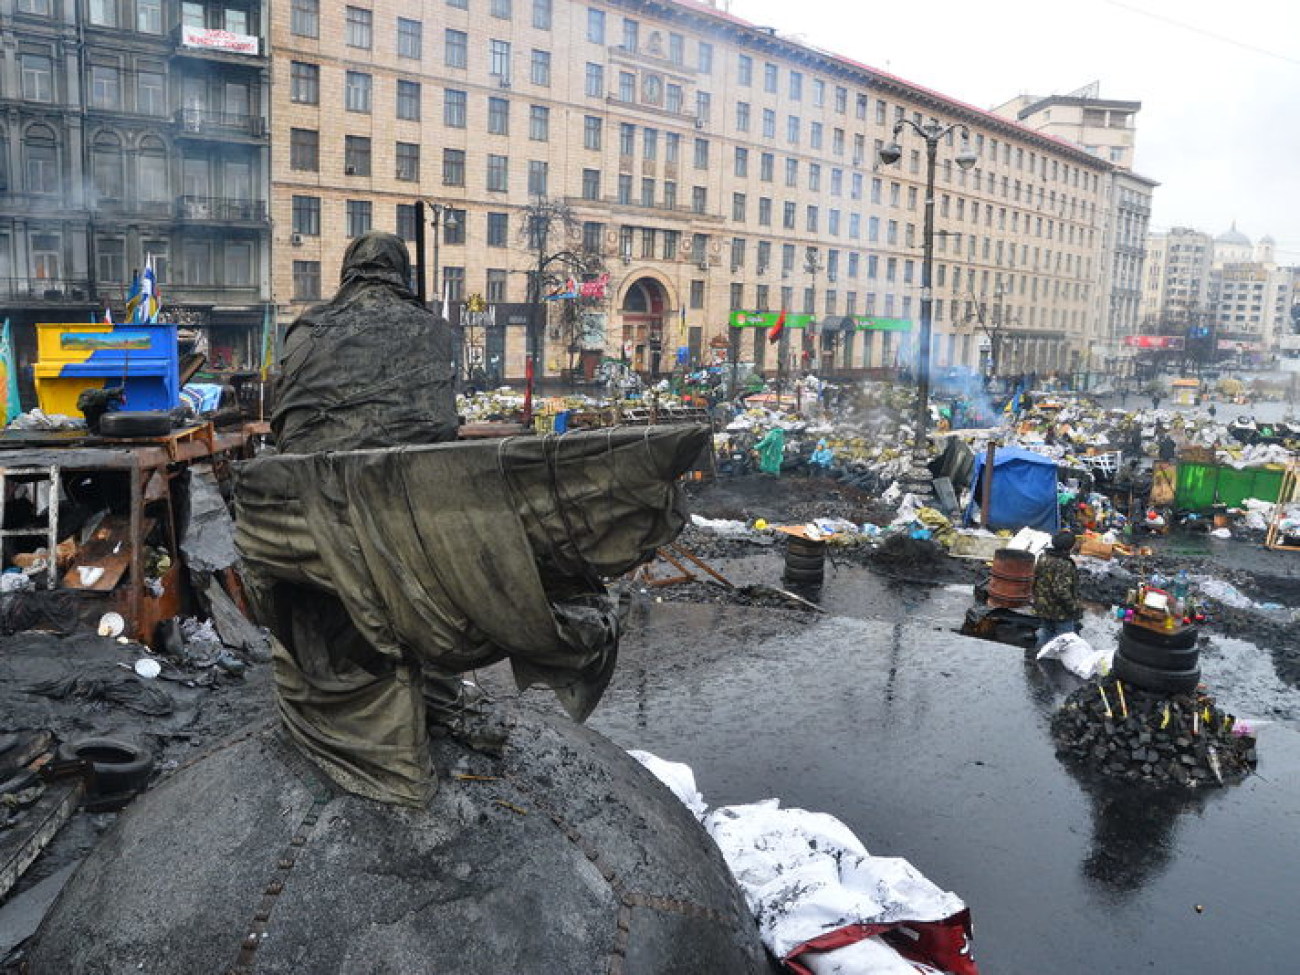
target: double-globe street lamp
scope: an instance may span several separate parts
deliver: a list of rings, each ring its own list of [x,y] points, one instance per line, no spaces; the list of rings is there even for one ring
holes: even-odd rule
[[[955,160],[963,170],[969,170],[979,158],[970,145],[969,129],[961,122],[944,125],[934,121],[922,125],[909,118],[902,118],[895,124],[892,141],[879,150],[879,161],[885,165],[894,165],[900,160],[903,151],[898,139],[905,128],[910,126],[925,142],[927,158],[923,237],[923,259],[921,285],[921,318],[918,345],[918,380],[914,450],[915,464],[920,467],[928,455],[929,392],[933,294],[932,283],[934,241],[934,217],[936,164],[938,144],[955,129],[960,131],[963,141]]]

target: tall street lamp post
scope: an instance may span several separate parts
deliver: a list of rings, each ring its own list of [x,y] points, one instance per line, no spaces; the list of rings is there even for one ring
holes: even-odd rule
[[[452,207],[445,204],[420,200],[416,204],[416,223],[418,230],[416,241],[416,261],[421,272],[417,284],[417,295],[423,304],[431,298],[426,290],[425,267],[426,225],[432,227],[433,235],[433,251],[432,270],[433,300],[439,300],[442,295],[439,283],[439,248],[444,226],[449,229],[455,229],[459,223]]]
[[[921,125],[909,118],[902,118],[895,124],[892,141],[879,150],[879,161],[886,165],[896,164],[902,156],[902,148],[898,141],[900,134],[909,126],[925,141],[927,158],[923,238],[923,259],[921,285],[921,318],[918,345],[918,381],[914,449],[915,464],[920,467],[928,456],[929,390],[933,294],[932,283],[934,241],[934,215],[936,164],[938,143],[956,129],[961,131],[963,142],[955,160],[964,171],[970,169],[979,158],[970,146],[968,127],[959,123],[944,125],[934,121]]]

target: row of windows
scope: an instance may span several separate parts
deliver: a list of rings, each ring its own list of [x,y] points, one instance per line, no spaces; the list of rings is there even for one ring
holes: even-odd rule
[[[148,136],[129,149],[118,134],[103,130],[92,136],[88,163],[94,200],[99,206],[110,201],[148,206],[173,200],[172,163],[164,143]],[[180,157],[177,161],[181,195],[196,198],[218,197],[233,204],[256,199],[253,156],[239,149],[223,155],[204,154]],[[52,129],[37,125],[26,130],[20,149],[21,183],[11,185],[7,146],[0,144],[0,190],[50,196],[65,196],[63,148]],[[233,219],[251,219],[243,214],[254,212],[246,207],[230,206],[228,215]]]
[[[255,239],[231,234],[218,239],[196,236],[187,237],[179,243],[180,263],[175,267],[169,260],[169,245],[167,241],[147,240],[143,242],[143,250],[152,260],[160,281],[178,285],[206,288],[250,288],[255,286],[257,243]],[[68,241],[61,233],[40,231],[31,233],[26,250],[32,277],[55,282],[63,278],[64,255]],[[122,236],[97,235],[95,239],[95,268],[100,282],[121,282],[127,280],[126,242]],[[15,278],[12,242],[8,234],[0,234],[0,279]]]
[[[86,0],[86,22],[91,26],[118,29],[132,29],[140,33],[159,35],[163,33],[164,0]],[[248,35],[258,33],[253,19],[256,5],[236,0],[207,4],[193,0],[184,0],[180,5],[180,22],[186,26],[221,29],[237,34]],[[56,9],[56,0],[16,0],[17,13],[45,17],[54,17]]]
[[[320,144],[318,130],[293,128],[290,134],[290,166],[292,170],[316,172],[320,169]],[[373,162],[372,140],[368,137],[345,135],[344,154],[344,174],[350,176],[368,176],[372,174]],[[396,179],[417,182],[420,178],[420,146],[415,143],[397,142],[395,151]],[[501,154],[487,154],[485,189],[492,192],[509,192],[509,157]],[[443,149],[443,184],[463,187],[465,178],[465,150]],[[545,160],[528,160],[527,165],[527,193],[531,196],[544,196],[549,194],[549,162]]]
[[[345,40],[349,47],[370,50],[374,47],[374,13],[371,9],[349,5],[345,9]],[[290,32],[300,37],[315,38],[320,37],[320,0],[291,0]],[[396,20],[395,31],[396,51],[399,57],[419,60],[423,54],[423,21],[399,16]],[[553,15],[553,0],[527,0],[531,8],[531,23],[536,30],[551,30]],[[514,15],[514,3],[510,0],[488,0],[490,17],[510,21]],[[447,7],[469,10],[468,0],[447,0]]]
[[[1095,192],[1098,185],[1097,174],[981,133],[974,134],[974,149],[992,165],[1002,164],[1019,170]],[[640,100],[679,114],[683,109],[684,94],[682,86],[649,72],[640,81]],[[373,12],[363,7],[346,7],[346,39],[349,46],[365,49],[373,48]],[[395,25],[398,56],[417,60],[423,57],[423,23],[399,16]],[[291,31],[302,36],[319,37],[319,0],[294,0]],[[448,27],[444,32],[444,64],[463,69],[468,65],[468,34]],[[646,52],[665,57],[674,64],[684,64],[685,37],[669,31],[666,53],[658,31],[652,31]],[[511,45],[507,40],[489,40],[490,75],[509,81],[511,77]],[[531,54],[530,81],[546,87],[550,84],[550,52],[534,49]],[[603,64],[587,62],[585,88],[588,97],[606,98]],[[588,12],[588,41],[606,44],[606,12],[592,7]],[[640,26],[635,19],[623,18],[621,47],[634,52],[642,49]],[[638,78],[634,72],[622,71],[619,76],[618,98],[626,103],[638,101]],[[698,40],[695,70],[704,75],[713,70],[713,46]],[[551,23],[550,0],[533,0],[533,26],[549,30]],[[802,101],[804,73],[790,69],[785,97],[791,101]],[[753,59],[740,53],[737,64],[737,83],[745,87],[753,84]],[[809,85],[812,107],[827,105],[827,84],[815,77]],[[804,120],[791,114],[786,119],[786,139],[793,145],[799,144]],[[835,112],[848,115],[849,90],[837,84],[832,92]],[[824,123],[811,121],[808,129],[810,149],[822,149],[824,140]],[[737,102],[736,131],[748,132],[750,123],[750,102]],[[763,137],[776,138],[776,110],[765,107],[762,122]],[[776,94],[778,65],[765,62],[763,90]],[[832,129],[831,152],[842,155],[847,151],[845,128]],[[709,92],[696,92],[696,117],[706,119],[710,116]],[[888,125],[891,107],[883,99],[875,99],[875,123]],[[866,94],[858,93],[854,101],[856,118],[866,121],[870,102]],[[854,134],[854,162],[863,163],[864,134]],[[908,116],[905,107],[894,104],[892,114],[895,124]],[[918,171],[918,153],[911,152],[912,172]],[[916,124],[924,123],[921,112],[910,113]],[[509,8],[492,14],[510,18]]]

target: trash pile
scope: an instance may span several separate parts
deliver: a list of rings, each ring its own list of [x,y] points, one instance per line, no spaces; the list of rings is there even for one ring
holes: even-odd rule
[[[1108,777],[1160,786],[1191,788],[1224,785],[1240,781],[1254,770],[1257,761],[1254,737],[1248,725],[1218,708],[1210,696],[1201,692],[1169,695],[1144,690],[1110,677],[1089,682],[1068,696],[1050,724],[1059,757],[1087,770]]]

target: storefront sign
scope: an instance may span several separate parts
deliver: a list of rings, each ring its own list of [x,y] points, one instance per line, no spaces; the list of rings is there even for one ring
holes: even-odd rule
[[[1220,339],[1217,343],[1217,349],[1220,351],[1239,352],[1260,352],[1264,351],[1264,346],[1262,342],[1250,340],[1242,340]]]
[[[912,323],[910,319],[870,316],[851,316],[856,320],[858,330],[881,331],[912,331]]]
[[[774,326],[781,312],[757,312],[737,311],[733,310],[730,316],[730,325],[734,328],[770,328]],[[800,314],[786,313],[784,327],[787,329],[813,327],[816,323],[816,316],[812,314]]]
[[[1185,338],[1181,336],[1143,335],[1124,336],[1123,343],[1126,347],[1175,351],[1182,351],[1185,347]]]

